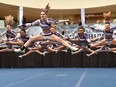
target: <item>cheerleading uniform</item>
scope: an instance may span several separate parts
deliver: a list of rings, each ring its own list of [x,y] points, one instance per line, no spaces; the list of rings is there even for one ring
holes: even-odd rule
[[[79,32],[75,37],[75,39],[77,39],[79,43],[77,44],[80,46],[86,47],[89,43],[90,41],[89,37],[87,33],[84,33],[84,35],[80,35]]]
[[[19,39],[23,41],[25,43],[29,40],[30,36],[31,35],[26,34],[25,36],[20,36]]]
[[[5,42],[7,46],[7,47],[9,50],[13,48],[12,44],[8,44],[7,42],[12,41],[17,41],[15,40],[19,38],[17,38],[17,33],[13,30],[9,31],[7,31],[3,32],[0,36],[6,35],[7,39],[7,41]]]
[[[44,30],[50,30],[51,25],[53,24],[57,24],[59,22],[50,18],[46,18],[48,19],[45,21],[41,21],[43,20],[39,19],[31,23],[23,24],[22,27],[26,28],[28,26],[33,26],[38,25]],[[49,38],[52,34],[50,31],[49,33],[45,34],[47,33],[42,33],[42,35],[46,38],[44,39],[49,39]]]
[[[109,29],[111,30],[104,30],[106,29],[102,30],[94,28],[90,28],[93,30],[99,31],[103,32],[105,37],[104,36],[104,40],[108,43],[106,44],[111,44],[112,40],[114,39],[113,36],[113,32],[116,28],[116,27],[112,27],[112,28]]]

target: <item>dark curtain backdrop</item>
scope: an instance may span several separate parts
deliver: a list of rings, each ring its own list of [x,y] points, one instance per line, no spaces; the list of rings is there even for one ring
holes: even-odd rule
[[[10,52],[0,53],[0,67],[3,68],[34,68],[41,67],[39,68],[48,67],[63,67],[72,68],[76,67],[77,69],[77,67],[82,68],[83,66],[83,68],[87,67],[88,68],[105,67],[116,67],[116,54],[111,52],[103,52],[93,55],[89,57],[85,56],[86,52],[82,52],[74,55],[71,54],[69,50],[67,53],[63,52],[53,53],[46,54],[46,56],[43,56],[39,54],[35,53],[33,53],[27,56],[22,58],[18,58],[18,57],[20,54],[21,53]]]

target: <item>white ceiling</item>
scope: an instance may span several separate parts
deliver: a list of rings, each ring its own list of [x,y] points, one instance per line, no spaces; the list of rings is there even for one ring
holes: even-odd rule
[[[116,0],[0,0],[1,4],[2,3],[13,5],[20,6],[20,5],[25,7],[38,8],[44,8],[47,3],[50,3],[51,9],[75,9],[86,8],[101,7],[101,6],[114,5],[116,4]]]

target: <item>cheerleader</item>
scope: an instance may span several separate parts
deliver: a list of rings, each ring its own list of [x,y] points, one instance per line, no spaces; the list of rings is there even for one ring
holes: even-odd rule
[[[72,50],[76,51],[78,49],[74,47],[73,47],[67,43],[67,42],[55,35],[51,33],[50,28],[52,24],[56,24],[60,22],[55,20],[54,20],[50,18],[47,18],[48,11],[50,7],[49,4],[48,4],[45,9],[41,11],[40,17],[41,18],[37,20],[32,23],[25,24],[21,25],[20,26],[24,27],[38,25],[42,28],[43,32],[42,35],[40,35],[34,36],[27,41],[24,45],[25,46],[23,46],[20,48],[15,50],[15,52],[19,52],[22,51],[27,47],[34,41],[40,40],[47,39],[58,41],[58,42],[63,44],[65,46],[71,49]]]
[[[116,28],[116,27],[114,27],[110,28],[110,22],[106,22],[105,25],[105,29],[101,30],[102,29],[97,29],[90,26],[89,27],[90,29],[103,32],[105,36],[104,39],[96,43],[91,45],[91,47],[94,47],[106,45],[116,45],[116,39],[113,38],[113,32]]]
[[[67,48],[63,45],[60,43],[56,41],[53,42],[53,47],[55,50],[67,52]],[[54,34],[59,37],[65,40],[66,38],[61,34],[57,31],[57,27],[54,25],[55,26],[51,26],[50,31],[51,29],[52,34]]]
[[[25,29],[21,29],[20,32],[20,34],[19,39],[23,42],[23,46],[25,42],[26,43],[29,39],[29,38],[33,37],[31,36],[28,34],[27,34]]]
[[[79,50],[75,52],[72,52],[72,54],[76,54],[85,50],[90,51],[88,52],[93,52],[93,50],[91,50],[91,49],[87,47],[90,42],[98,40],[98,38],[89,39],[89,37],[87,33],[85,33],[85,28],[84,30],[83,26],[79,26],[77,36],[76,34],[75,39],[67,39],[72,42],[73,42],[79,46],[77,46],[75,47],[79,48]]]
[[[30,54],[34,52],[35,52],[44,56],[45,56],[46,53],[52,52],[56,52],[57,54],[57,50],[55,50],[51,48],[46,44],[45,45],[44,41],[39,41],[35,42],[33,47],[31,48],[27,48],[30,50],[26,53],[18,56],[21,58]]]
[[[116,26],[111,28],[110,27],[110,20],[111,12],[106,12],[108,13],[103,13],[103,14],[105,21],[105,28],[104,29],[100,29],[94,28],[90,26],[88,27],[91,29],[97,31],[99,31],[103,32],[105,37],[104,38],[104,39],[95,44],[92,44],[91,47],[94,47],[106,45],[116,45],[116,39],[113,38],[113,32],[116,28]]]
[[[14,23],[13,17],[14,19],[14,17],[10,15],[5,17],[6,27],[7,30],[0,35],[2,37],[4,35],[6,35],[6,39],[1,40],[0,43],[5,44],[6,44],[7,48],[0,50],[0,52],[14,51],[12,50],[14,49],[12,45],[17,45],[15,44],[20,45],[21,45],[21,43],[19,39],[17,38],[17,34],[13,29],[12,31],[12,26]]]

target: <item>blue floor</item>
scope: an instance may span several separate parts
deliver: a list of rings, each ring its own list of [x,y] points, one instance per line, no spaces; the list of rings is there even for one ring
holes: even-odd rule
[[[2,69],[1,67],[0,72],[0,87],[116,87],[116,68],[22,68],[6,69]]]

